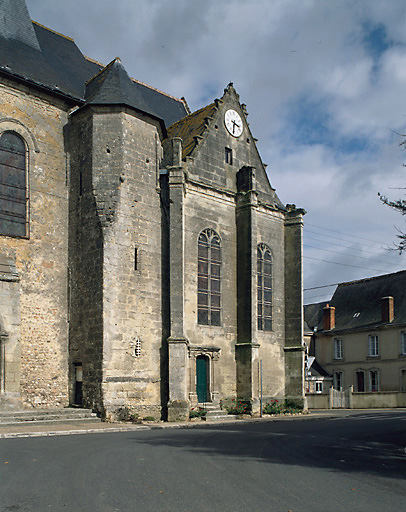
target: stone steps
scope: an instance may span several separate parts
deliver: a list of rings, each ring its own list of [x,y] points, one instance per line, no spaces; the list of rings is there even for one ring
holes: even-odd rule
[[[208,403],[202,403],[198,404],[198,407],[203,409],[206,410],[206,421],[213,421],[230,420],[231,416],[227,414],[227,412],[221,409],[219,406],[210,402]]]
[[[77,421],[96,422],[100,422],[100,419],[91,410],[78,408],[67,408],[63,409],[32,409],[26,410],[0,411],[0,426],[14,425],[35,424],[75,422]]]

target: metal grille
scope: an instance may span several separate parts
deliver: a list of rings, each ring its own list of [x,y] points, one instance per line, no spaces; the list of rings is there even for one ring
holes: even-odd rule
[[[25,144],[21,137],[13,132],[5,132],[0,139],[0,234],[21,237],[26,236],[27,213],[26,159],[26,153]]]

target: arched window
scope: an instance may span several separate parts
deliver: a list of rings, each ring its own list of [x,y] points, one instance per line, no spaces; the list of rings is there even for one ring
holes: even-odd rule
[[[26,148],[25,143],[19,135],[11,131],[5,131],[0,138],[0,234],[18,237],[25,237],[27,234],[27,200],[26,169]]]
[[[257,324],[259,330],[268,331],[272,331],[272,255],[270,249],[264,244],[262,243],[257,246],[257,312]]]
[[[206,229],[200,233],[198,241],[198,324],[219,326],[221,321],[221,297],[220,276],[221,266],[221,244],[219,236],[212,229]]]

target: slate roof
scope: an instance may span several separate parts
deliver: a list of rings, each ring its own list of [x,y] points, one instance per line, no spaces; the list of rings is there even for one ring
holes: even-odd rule
[[[390,296],[394,297],[394,319],[392,324],[406,323],[406,270],[400,272],[339,284],[329,304],[335,308],[335,331],[342,329],[351,330],[362,328],[375,327],[383,324],[382,320],[381,299]],[[305,306],[305,319],[311,328],[315,326],[321,331],[323,327],[322,310],[327,302]]]
[[[324,369],[316,360],[314,356],[309,356],[306,363],[306,374],[312,376],[317,377],[321,376],[322,377],[330,377],[330,373],[329,375]]]
[[[323,309],[327,304],[327,302],[320,302],[322,303],[317,303],[305,305],[304,308],[305,323],[311,331],[314,327],[321,328],[323,323]]]
[[[217,109],[214,103],[213,103],[191,114],[172,125],[168,130],[168,137],[179,137],[183,139],[182,154],[183,158],[192,154],[198,143],[196,137],[202,136],[208,125],[207,118],[211,118]]]
[[[86,58],[81,52],[73,40],[30,20],[24,0],[0,0],[0,72],[16,78],[45,88],[55,93],[62,94],[75,100],[79,104],[85,101],[85,84],[103,69],[103,66]],[[130,106],[156,116],[165,121],[167,127],[187,115],[185,104],[181,100],[174,98],[144,84],[130,80],[124,94],[121,88],[110,87],[108,96],[115,104],[114,92],[119,92],[122,100],[127,99]],[[128,77],[123,67],[124,74]]]
[[[40,51],[29,45],[17,40],[0,38],[0,70],[24,80],[77,99],[83,99],[86,81],[100,71],[100,66],[86,59],[76,45],[74,41],[33,22],[34,31],[41,49]]]
[[[122,64],[120,59],[116,58],[95,76],[87,82],[85,96],[86,104],[124,104],[151,115],[160,119],[164,119],[166,124],[170,124],[185,115],[184,105],[180,102],[174,103],[168,109],[168,97],[131,79]]]

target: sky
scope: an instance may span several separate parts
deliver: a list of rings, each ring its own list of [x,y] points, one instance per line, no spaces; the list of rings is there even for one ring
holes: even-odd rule
[[[185,97],[191,110],[195,111],[222,96],[224,89],[231,80],[249,114],[248,120],[272,184],[283,203],[293,203],[306,210],[304,233],[304,302],[309,303],[329,300],[335,288],[332,284],[365,278],[406,269],[406,254],[399,255],[395,249],[397,230],[406,231],[406,218],[381,203],[377,192],[394,199],[404,198],[406,183],[406,154],[399,145],[406,130],[406,2],[401,0],[116,0],[25,0],[33,20],[73,38],[84,54],[106,65],[118,55],[130,76],[177,97]]]

